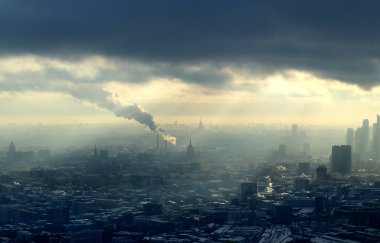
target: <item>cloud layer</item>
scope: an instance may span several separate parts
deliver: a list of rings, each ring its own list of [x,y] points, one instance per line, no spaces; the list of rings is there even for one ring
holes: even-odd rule
[[[379,85],[380,48],[379,43],[380,34],[377,30],[380,20],[377,10],[380,6],[378,1],[300,1],[229,1],[225,0],[211,1],[186,1],[182,0],[160,1],[147,0],[133,1],[118,0],[107,2],[98,0],[84,1],[67,0],[63,1],[40,0],[32,1],[17,0],[13,1],[1,0],[0,5],[0,52],[9,55],[25,53],[66,58],[94,55],[98,55],[121,58],[154,65],[158,63],[163,66],[156,67],[155,74],[179,77],[185,81],[216,85],[229,79],[212,69],[222,66],[238,66],[247,65],[251,70],[269,73],[290,69],[309,71],[321,77],[357,84],[365,88]],[[191,65],[201,63],[211,63],[213,68],[199,72],[188,72],[177,65]]]

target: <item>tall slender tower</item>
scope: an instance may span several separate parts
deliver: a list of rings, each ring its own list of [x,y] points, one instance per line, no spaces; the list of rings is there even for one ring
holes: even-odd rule
[[[354,149],[355,138],[354,133],[354,129],[352,128],[347,128],[346,139],[346,145],[350,145],[352,149],[353,147]]]
[[[15,145],[13,141],[12,140],[10,146],[9,144],[9,149],[7,153],[7,158],[10,159],[15,159],[16,157],[16,150]]]
[[[380,159],[380,117],[378,114],[377,117],[377,122],[373,124],[373,146],[372,151],[373,159],[377,161],[379,161]]]
[[[203,131],[203,127],[204,129],[203,124],[201,118],[198,125],[198,130],[199,132]]]
[[[194,149],[192,145],[191,138],[190,136],[190,141],[188,146],[187,149],[187,157],[190,159],[194,158]]]
[[[369,146],[369,123],[368,119],[364,119],[363,122],[362,127],[361,127],[356,130],[355,137],[355,150],[358,154],[360,158],[361,161],[369,159],[369,155],[368,157],[370,151]]]

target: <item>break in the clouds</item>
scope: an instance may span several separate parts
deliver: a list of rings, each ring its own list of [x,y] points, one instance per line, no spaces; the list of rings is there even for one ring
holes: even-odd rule
[[[208,117],[216,122],[291,122],[298,121],[322,123],[334,116],[335,123],[348,123],[355,113],[358,118],[378,113],[380,88],[379,83],[380,49],[378,41],[380,35],[377,30],[380,18],[376,12],[380,3],[365,1],[224,1],[186,1],[182,0],[164,1],[115,1],[0,0],[0,99],[8,102],[1,104],[5,115],[10,114],[15,116],[12,121],[20,121],[15,117],[24,115],[22,108],[12,109],[26,99],[29,106],[48,103],[44,97],[52,102],[45,106],[47,110],[37,107],[38,113],[35,117],[52,116],[51,121],[57,121],[57,109],[63,109],[73,120],[81,116],[62,107],[77,104],[76,111],[82,110],[85,119],[96,113],[94,120],[111,116],[109,110],[117,116],[136,120],[168,139],[156,122],[193,121]],[[100,113],[92,112],[73,101],[72,96],[86,104],[91,104],[103,109]],[[341,113],[336,112],[338,106],[343,107]]]
[[[147,128],[161,136],[164,140],[174,144],[176,143],[176,138],[168,134],[164,129],[157,125],[152,115],[144,110],[137,104],[122,104],[120,101],[113,99],[114,93],[104,89],[103,84],[105,81],[98,80],[99,75],[109,70],[113,70],[121,65],[100,57],[93,57],[72,63],[58,59],[35,57],[37,56],[19,56],[0,59],[0,90],[15,93],[34,91],[51,92],[68,94],[84,102],[94,104],[98,107],[113,112],[116,116],[134,120],[146,126]]]
[[[0,0],[0,50],[4,55],[29,54],[67,58],[95,55],[114,57],[152,65],[160,65],[152,75],[167,76],[181,79],[185,81],[211,85],[225,82],[229,78],[211,69],[201,72],[191,72],[179,66],[207,63],[215,66],[248,65],[253,70],[269,73],[290,69],[304,70],[324,78],[334,79],[359,85],[363,87],[371,87],[379,84],[380,50],[378,29],[380,18],[377,11],[380,6],[378,1],[245,1],[241,0],[195,1],[176,0],[166,1],[141,0],[137,1],[104,1],[96,0],[86,1],[68,0],[64,1],[38,0],[34,1],[16,0]]]

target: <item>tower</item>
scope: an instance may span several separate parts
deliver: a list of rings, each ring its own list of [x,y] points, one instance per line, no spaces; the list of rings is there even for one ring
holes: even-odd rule
[[[10,143],[9,148],[7,154],[7,158],[10,159],[15,159],[16,157],[16,150],[15,145],[13,141],[11,141],[11,145]]]
[[[360,160],[366,160],[370,157],[368,157],[369,147],[369,123],[368,119],[364,119],[363,122],[362,127],[361,127],[356,130],[355,137],[355,150],[358,154],[360,158]]]
[[[191,137],[190,136],[190,141],[188,146],[187,147],[187,157],[190,159],[194,158],[194,149],[192,145]]]
[[[198,131],[203,131],[204,128],[203,125],[201,118],[198,125]]]
[[[350,145],[352,149],[354,147],[354,143],[355,139],[354,132],[353,128],[347,128],[346,139],[346,145]]]
[[[349,175],[351,172],[351,166],[352,168],[351,161],[351,146],[349,145],[342,145],[340,146],[336,145],[332,147],[331,164],[332,172],[336,172],[345,175]]]
[[[318,182],[322,182],[327,180],[327,169],[325,165],[321,165],[317,167],[316,172],[316,179]]]
[[[369,121],[368,119],[364,119],[363,122],[363,127],[362,142],[363,152],[363,156],[365,159],[369,159],[367,158],[367,154],[369,151]]]
[[[241,201],[246,202],[248,198],[253,197],[257,194],[258,189],[257,186],[257,182],[253,182],[247,181],[246,182],[242,182],[240,185],[240,191]]]
[[[380,159],[380,115],[377,115],[377,121],[374,125],[373,123],[373,145],[372,152],[374,160],[379,161]]]

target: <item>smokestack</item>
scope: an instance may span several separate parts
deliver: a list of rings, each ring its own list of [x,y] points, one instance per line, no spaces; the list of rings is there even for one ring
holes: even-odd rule
[[[157,144],[156,147],[157,145],[157,150],[159,150],[159,134],[157,132]]]

